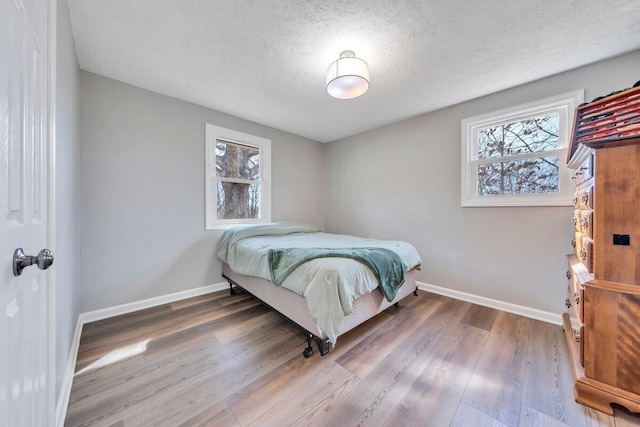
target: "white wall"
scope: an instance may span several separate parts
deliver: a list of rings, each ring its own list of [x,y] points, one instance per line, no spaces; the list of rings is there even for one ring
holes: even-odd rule
[[[460,208],[460,121],[465,118],[579,89],[586,89],[585,100],[632,86],[640,77],[640,51],[582,68],[334,142],[328,145],[326,161],[327,173],[325,226],[327,230],[375,237],[407,240],[415,245],[423,258],[424,267],[417,277],[422,282],[555,313],[561,313],[566,295],[565,254],[570,252],[572,207],[558,207]]]
[[[94,310],[222,282],[220,262],[216,260],[217,247],[222,231],[204,231],[204,140],[205,122],[271,139],[272,147],[272,220],[292,220],[324,227],[324,145],[300,137],[82,71],[81,78],[82,163],[83,167],[81,196],[83,203],[81,232],[83,242],[81,275],[83,312]]]
[[[411,241],[425,260],[419,281],[556,313],[561,312],[564,295],[565,254],[571,251],[571,207],[501,208],[460,208],[460,119],[582,88],[586,89],[586,99],[631,86],[639,77],[640,51],[623,56],[324,145],[267,127],[81,71],[82,211],[81,311],[89,311],[221,282],[221,267],[215,256],[221,231],[204,231],[204,123],[211,123],[268,138],[273,141],[273,221],[286,219],[315,224],[329,231]]]
[[[56,233],[55,262],[52,269],[55,275],[56,320],[56,397],[59,393],[76,324],[80,310],[79,266],[80,250],[79,228],[80,216],[80,141],[79,106],[80,74],[66,0],[58,0],[57,4],[56,109],[56,145],[55,152],[56,160],[55,179],[56,183],[55,198],[55,221]]]

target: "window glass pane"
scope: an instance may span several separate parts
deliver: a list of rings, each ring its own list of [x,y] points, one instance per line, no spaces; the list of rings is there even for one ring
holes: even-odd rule
[[[532,158],[512,161],[483,164],[478,165],[478,196],[507,194],[526,194],[559,193],[559,155],[550,157]]]
[[[539,152],[558,149],[559,133],[559,117],[558,112],[525,120],[512,122],[491,127],[480,129],[477,136],[478,158],[496,158],[525,153]]]
[[[238,178],[250,180],[260,180],[259,174],[260,170],[259,165],[259,161],[260,157],[258,148],[240,145],[221,140],[216,140],[216,176],[230,178]]]
[[[221,220],[236,219],[255,219],[260,218],[261,184],[248,184],[217,181],[217,219]]]

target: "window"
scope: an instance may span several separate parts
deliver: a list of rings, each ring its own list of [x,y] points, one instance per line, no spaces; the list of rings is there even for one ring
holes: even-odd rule
[[[572,204],[572,186],[566,166],[566,160],[570,139],[571,121],[575,108],[583,101],[583,90],[570,93],[520,106],[463,120],[461,125],[462,159],[461,202],[463,207],[500,206],[560,206]]]
[[[208,124],[206,124],[205,134],[206,142],[206,176],[205,191],[206,229],[226,228],[236,224],[270,222],[270,140]]]

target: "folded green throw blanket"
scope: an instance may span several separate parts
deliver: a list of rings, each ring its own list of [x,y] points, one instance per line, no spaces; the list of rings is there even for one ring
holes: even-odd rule
[[[385,248],[367,247],[357,247],[353,248],[301,248],[269,249],[268,258],[271,280],[278,287],[292,271],[304,263],[317,258],[332,257],[349,258],[360,262],[369,267],[375,276],[386,299],[390,302],[395,298],[397,291],[405,281],[406,268],[400,256],[395,252]]]

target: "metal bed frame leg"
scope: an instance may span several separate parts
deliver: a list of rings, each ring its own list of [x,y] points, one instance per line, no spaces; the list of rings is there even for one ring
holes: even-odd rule
[[[413,290],[413,295],[417,297],[418,295],[417,290],[418,292],[418,287],[417,285],[414,291]]]
[[[309,334],[305,337],[307,338],[308,345],[309,346],[304,349],[302,355],[306,358],[310,357],[313,353],[313,349],[311,345],[311,342],[313,338],[313,334]]]
[[[328,338],[321,338],[307,331],[306,330],[305,335],[308,345],[304,350],[302,354],[306,358],[310,357],[313,353],[312,340],[315,341],[321,356],[324,356],[329,353],[330,349],[330,343]]]
[[[230,287],[229,291],[230,295],[236,295],[236,291],[233,286],[231,282],[229,282],[229,289]]]

